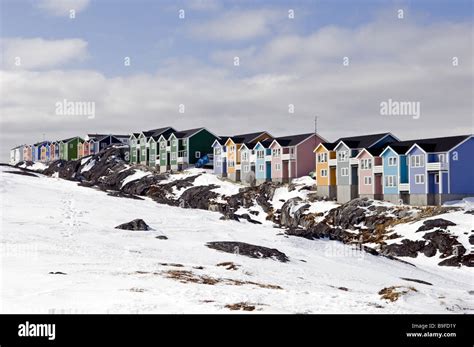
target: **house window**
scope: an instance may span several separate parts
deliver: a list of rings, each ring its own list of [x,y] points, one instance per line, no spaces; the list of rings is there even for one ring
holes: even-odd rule
[[[235,145],[233,145],[229,147],[229,152],[234,152],[235,150]]]
[[[195,158],[197,159],[201,158],[201,152],[200,151],[196,151],[195,154]]]
[[[246,151],[242,152],[242,159],[243,161],[247,161],[248,159],[248,153],[249,152]]]
[[[385,176],[385,187],[395,187],[395,176],[393,175],[388,175],[390,176]]]
[[[216,160],[215,163],[216,163],[216,167],[221,167],[221,163],[222,164],[221,160]]]
[[[69,144],[69,148],[72,149],[73,148],[73,144],[71,144],[73,143]]]
[[[151,148],[154,149],[155,149],[155,143],[152,142],[151,144]]]
[[[257,153],[257,158],[260,159],[264,159],[265,155],[265,152],[262,150],[258,150]]]
[[[414,168],[419,167],[423,167],[424,165],[424,156],[422,155],[412,155],[410,161],[411,159],[411,167]]]
[[[362,159],[361,162],[361,169],[364,170],[371,169],[372,167],[372,159]]]
[[[341,168],[341,176],[348,176],[348,168]]]
[[[434,177],[434,182],[435,184],[439,184],[439,174],[435,174]]]
[[[364,177],[364,184],[367,185],[371,185],[372,183],[372,178],[371,176],[368,176]]]
[[[160,149],[165,149],[166,147],[166,142],[164,141],[162,142],[160,142]]]
[[[416,175],[415,176],[415,184],[424,184],[425,182],[424,178],[424,174],[418,174]]]
[[[272,156],[276,158],[276,157],[280,157],[281,153],[281,149],[277,148],[278,149],[273,149],[272,152]]]
[[[276,171],[281,171],[281,164],[280,163],[276,163],[275,168]]]
[[[176,160],[177,156],[177,153],[176,152],[172,152],[170,157],[172,161],[173,160]]]
[[[244,172],[249,172],[250,171],[249,166],[250,165],[244,165],[243,170],[244,168]]]
[[[319,172],[321,173],[321,177],[327,177],[328,175],[328,171],[327,169],[323,169]]]
[[[321,153],[317,155],[317,159],[318,163],[322,163],[327,162],[327,153]]]
[[[172,140],[171,143],[172,146],[177,146],[178,145],[177,140]]]
[[[338,161],[342,162],[346,162],[348,160],[348,156],[347,151],[342,151],[338,152]]]
[[[258,166],[258,170],[262,172],[264,171],[264,165],[263,164],[259,164]]]
[[[389,157],[388,160],[388,166],[396,166],[397,164],[397,157]]]
[[[446,156],[443,152],[442,154],[438,154],[438,161],[442,163],[445,163],[446,161]]]
[[[235,161],[233,160],[229,160],[228,163],[229,168],[230,167],[234,167],[235,165]]]
[[[221,155],[221,148],[216,148],[215,147],[214,152],[216,156]]]

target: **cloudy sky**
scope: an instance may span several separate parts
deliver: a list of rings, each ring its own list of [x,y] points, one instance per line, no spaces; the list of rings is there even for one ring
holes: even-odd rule
[[[318,115],[318,132],[329,141],[343,136],[390,131],[402,139],[473,133],[473,24],[471,0],[428,0],[394,1],[372,0],[241,1],[199,0],[180,1],[148,0],[0,0],[1,27],[0,161],[8,160],[9,148],[18,144],[57,139],[94,132],[127,133],[170,125],[182,129],[204,126],[221,135],[267,130],[276,136],[314,131],[314,117]],[[421,113],[418,119],[409,115],[381,115],[380,103],[388,100],[420,103]],[[56,104],[65,100],[95,103],[95,117],[56,114]]]

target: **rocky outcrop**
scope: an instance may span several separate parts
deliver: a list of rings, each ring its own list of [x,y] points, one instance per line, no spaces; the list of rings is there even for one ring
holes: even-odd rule
[[[136,219],[129,222],[121,224],[115,227],[116,229],[131,230],[137,231],[141,230],[144,231],[151,230],[151,228],[146,224],[144,220],[140,219]]]
[[[436,228],[442,229],[446,229],[449,226],[455,226],[456,224],[450,221],[440,218],[436,219],[433,219],[424,221],[422,226],[418,228],[417,232],[425,231],[430,230]]]
[[[224,252],[228,253],[232,253],[237,255],[241,255],[253,258],[268,258],[277,260],[281,262],[288,262],[289,258],[283,253],[275,249],[265,247],[246,243],[242,242],[224,241],[218,241],[216,242],[210,242],[206,244],[207,247]]]

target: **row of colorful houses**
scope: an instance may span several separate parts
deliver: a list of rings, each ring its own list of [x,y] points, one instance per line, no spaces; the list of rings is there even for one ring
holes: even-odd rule
[[[24,160],[39,161],[49,161],[58,159],[73,160],[97,153],[112,144],[127,144],[130,149],[129,156],[131,164],[147,165],[159,171],[179,171],[194,166],[210,166],[216,175],[232,181],[250,184],[260,184],[267,181],[288,182],[295,178],[314,174],[318,195],[343,203],[358,197],[366,197],[398,203],[402,202],[414,205],[433,205],[474,195],[474,159],[474,140],[472,134],[459,136],[402,141],[390,133],[384,133],[340,138],[333,142],[329,142],[317,133],[309,133],[276,137],[265,131],[229,136],[219,136],[204,128],[177,130],[172,127],[164,127],[125,135],[89,134],[84,138],[76,137],[54,142],[45,141],[31,145],[19,146],[11,150],[12,163]]]
[[[121,144],[128,144],[128,135],[93,134],[87,134],[84,139],[80,137],[73,137],[56,141],[44,141],[29,145],[30,144],[21,145],[14,148],[10,151],[10,163],[14,164],[21,161],[48,162],[61,159],[66,160],[76,160],[83,157],[97,153],[101,150],[114,143]]]
[[[448,201],[460,199],[474,195],[474,140],[472,135],[457,136],[401,141],[390,133],[343,138],[331,143],[321,143],[315,148],[317,193],[321,196],[326,196],[339,202],[346,202],[357,197],[367,197],[396,203],[401,202],[413,205],[437,205]]]
[[[154,167],[161,172],[168,171],[179,171],[187,168],[200,162],[209,166],[213,166],[213,159],[211,150],[212,142],[221,138],[203,127],[178,131],[170,126],[157,129],[149,130],[131,134],[129,138],[130,152],[130,164],[140,164]]]

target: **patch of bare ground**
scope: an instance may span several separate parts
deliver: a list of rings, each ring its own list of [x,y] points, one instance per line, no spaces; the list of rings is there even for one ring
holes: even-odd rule
[[[215,266],[225,267],[227,271],[228,270],[236,270],[241,266],[232,262],[223,262],[218,264]]]
[[[229,304],[225,305],[225,307],[231,310],[237,310],[250,311],[254,311],[256,307],[255,305],[244,302],[238,302],[240,303]]]
[[[384,299],[393,302],[397,301],[401,296],[406,294],[410,292],[417,292],[417,289],[413,287],[399,286],[390,286],[392,287],[388,287],[384,288],[377,293],[381,295],[381,299]]]
[[[129,291],[132,292],[142,293],[145,292],[145,289],[141,288],[137,288],[133,287],[135,288],[130,288]]]
[[[160,273],[168,278],[176,280],[182,283],[194,283],[210,285],[214,285],[220,283],[228,285],[234,285],[238,286],[245,285],[252,285],[267,289],[284,289],[277,285],[258,283],[259,282],[237,280],[233,279],[225,278],[216,278],[206,275],[202,275],[196,274],[191,271],[185,270],[168,270]]]

